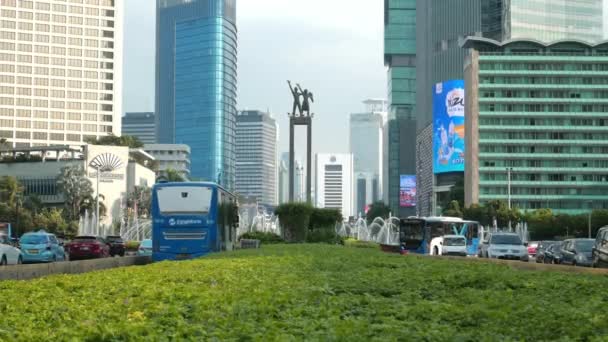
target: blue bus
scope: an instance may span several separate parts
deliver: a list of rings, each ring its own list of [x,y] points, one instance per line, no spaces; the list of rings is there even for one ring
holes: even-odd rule
[[[405,248],[409,251],[414,253],[431,254],[431,241],[436,238],[446,235],[458,235],[465,236],[467,243],[467,255],[472,256],[477,255],[479,242],[480,226],[478,222],[463,220],[459,218],[449,217],[408,217],[410,218],[400,220],[399,237],[400,244],[405,243]]]
[[[156,184],[152,190],[152,257],[153,261],[191,259],[203,256],[209,253],[234,249],[236,240],[236,230],[238,223],[238,205],[236,196],[215,183],[195,182],[184,182],[182,183],[164,183]]]

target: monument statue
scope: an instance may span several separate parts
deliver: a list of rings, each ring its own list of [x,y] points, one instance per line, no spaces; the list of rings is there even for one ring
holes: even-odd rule
[[[293,106],[291,116],[298,116],[302,114],[302,106],[300,102],[300,96],[302,95],[301,90],[299,90],[297,86],[294,88],[289,80],[287,82],[290,88],[293,98]],[[296,109],[298,110],[296,113]]]
[[[310,101],[314,102],[313,93],[308,91],[308,89],[306,89],[302,90],[302,87],[298,84],[297,83],[297,88],[298,88],[303,98],[303,102],[301,106],[301,116],[309,116],[311,115],[310,110]]]

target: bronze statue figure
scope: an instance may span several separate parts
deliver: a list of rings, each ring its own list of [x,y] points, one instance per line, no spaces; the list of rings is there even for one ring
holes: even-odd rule
[[[298,116],[302,114],[302,106],[300,102],[300,97],[302,94],[300,90],[296,87],[294,88],[289,80],[287,80],[290,89],[293,96],[293,107],[291,115],[295,117],[296,116]],[[298,110],[296,113],[296,109]]]
[[[301,108],[301,116],[309,116],[311,115],[310,110],[310,101],[314,102],[313,93],[308,91],[308,89],[304,89],[303,91],[302,87],[298,84],[297,83],[297,88],[298,88],[303,98],[303,102]]]

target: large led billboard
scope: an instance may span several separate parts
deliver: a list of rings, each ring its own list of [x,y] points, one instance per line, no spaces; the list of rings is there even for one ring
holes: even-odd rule
[[[416,207],[416,175],[400,175],[400,207]]]
[[[465,142],[464,138],[465,130],[464,122],[465,118],[465,103],[464,80],[451,80],[440,83],[437,83],[433,88],[433,171],[435,174],[451,172],[464,172],[464,156]]]

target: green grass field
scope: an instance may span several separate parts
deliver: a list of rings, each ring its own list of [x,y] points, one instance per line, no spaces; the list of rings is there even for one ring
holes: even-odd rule
[[[117,269],[73,276],[54,276],[38,280],[0,282],[0,341],[117,340],[246,340],[273,341],[305,340],[336,341],[400,340],[409,341],[460,341],[608,339],[608,277],[544,272],[519,271],[500,265],[383,254],[375,249],[317,245],[274,245],[262,249],[227,253],[193,261]]]

